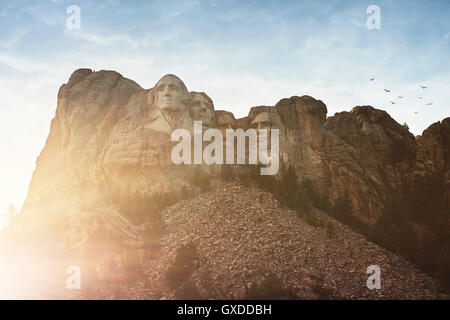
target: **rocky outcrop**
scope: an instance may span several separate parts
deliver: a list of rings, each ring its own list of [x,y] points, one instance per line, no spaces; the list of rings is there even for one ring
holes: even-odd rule
[[[52,203],[74,201],[85,204],[98,202],[101,194],[133,191],[148,192],[155,190],[163,191],[175,187],[181,186],[187,175],[171,164],[170,154],[173,144],[170,140],[170,134],[174,128],[183,127],[191,129],[193,120],[202,120],[209,125],[216,125],[213,103],[204,93],[188,92],[181,80],[171,74],[163,77],[153,89],[145,90],[134,82],[113,71],[93,72],[87,69],[81,69],[74,72],[67,83],[61,87],[58,96],[58,106],[45,147],[38,159],[24,207],[24,213],[35,211]],[[168,89],[171,85],[176,89]]]
[[[338,113],[327,119],[326,127],[350,145],[357,153],[360,160],[366,162],[378,162],[387,165],[394,165],[400,162],[406,162],[414,160],[417,147],[414,136],[403,126],[399,124],[394,120],[384,111],[375,109],[369,106],[354,107],[351,112],[344,112]]]
[[[417,137],[418,151],[418,159],[431,161],[436,169],[446,173],[450,168],[450,118],[446,118],[440,122],[435,123],[425,130],[422,135]]]
[[[165,75],[151,89],[144,89],[134,82],[113,71],[94,72],[88,69],[81,69],[74,72],[67,83],[60,88],[57,108],[44,149],[38,157],[25,204],[19,219],[11,226],[25,225],[39,231],[56,230],[55,241],[77,252],[98,252],[90,244],[103,226],[107,227],[108,243],[113,239],[119,248],[125,242],[129,251],[138,251],[143,230],[120,215],[117,206],[105,201],[119,195],[134,193],[151,195],[156,192],[181,191],[190,186],[193,174],[189,166],[175,166],[170,158],[172,147],[171,134],[175,128],[185,128],[192,134],[194,121],[202,121],[203,128],[218,128],[223,134],[228,129],[280,129],[280,160],[284,166],[293,165],[300,181],[309,179],[317,191],[331,203],[348,191],[354,216],[367,226],[373,226],[393,203],[408,212],[404,196],[414,188],[414,176],[437,175],[447,193],[447,202],[450,207],[450,117],[432,125],[417,139],[384,111],[368,106],[360,106],[327,118],[327,107],[323,102],[309,96],[295,96],[281,100],[274,106],[258,106],[251,108],[247,117],[236,119],[232,113],[215,109],[213,102],[205,93],[189,91],[181,79],[173,75]],[[237,297],[242,290],[242,282],[251,282],[251,271],[272,257],[274,261],[267,262],[266,270],[274,270],[286,285],[296,289],[298,294],[305,297],[313,295],[312,287],[305,287],[298,278],[323,279],[322,285],[336,296],[366,298],[380,297],[362,290],[365,268],[373,263],[373,256],[389,273],[386,279],[386,291],[382,295],[392,297],[423,298],[436,291],[434,282],[421,275],[406,262],[349,231],[343,226],[318,213],[321,220],[332,223],[339,231],[339,240],[326,240],[324,231],[311,227],[279,207],[276,201],[259,191],[243,189],[235,185],[197,199],[198,203],[186,202],[165,212],[165,219],[171,231],[162,240],[163,245],[158,258],[152,274],[156,287],[161,287],[162,268],[167,265],[176,247],[189,239],[197,240],[201,254],[206,255],[215,282],[225,294],[219,297]],[[211,180],[220,174],[220,166],[211,166],[206,170]],[[399,279],[407,280],[395,290],[393,283]],[[255,196],[270,200],[255,203]],[[313,265],[304,261],[310,257],[315,260]],[[352,252],[365,253],[356,259]],[[162,289],[159,296],[171,295]],[[219,253],[215,259],[211,254],[215,249]],[[429,290],[412,289],[417,285]],[[305,275],[297,274],[305,268]],[[147,292],[144,297],[154,296]]]
[[[46,145],[38,159],[24,208],[26,212],[62,199],[73,199],[84,202],[97,202],[99,194],[134,191],[151,193],[155,190],[168,190],[186,185],[188,174],[181,168],[173,165],[170,159],[171,147],[170,134],[175,127],[184,127],[192,131],[193,120],[202,120],[204,125],[218,128],[222,130],[239,128],[280,129],[280,160],[295,167],[300,180],[310,179],[321,193],[326,194],[331,203],[346,191],[350,194],[355,216],[367,223],[374,223],[393,198],[402,198],[401,187],[405,177],[413,173],[439,170],[446,174],[449,161],[448,119],[433,125],[416,140],[406,128],[395,121],[384,111],[368,106],[354,107],[351,112],[340,112],[326,119],[327,109],[324,103],[309,96],[293,97],[279,101],[275,106],[252,107],[247,117],[236,120],[231,112],[214,110],[213,101],[205,93],[189,92],[185,84],[174,75],[164,76],[153,88],[145,90],[135,83],[112,71],[93,72],[87,69],[74,71],[67,84],[62,86],[58,95],[58,106]]]
[[[118,73],[111,71],[93,72],[87,69],[81,69],[74,72],[67,83],[60,88],[58,95],[58,104],[55,117],[52,121],[49,135],[45,146],[36,162],[36,168],[31,181],[25,206],[43,203],[44,205],[68,196],[77,198],[80,194],[80,190],[97,185],[101,180],[97,171],[102,153],[107,145],[109,136],[114,127],[126,114],[124,108],[131,96],[143,89],[134,82],[124,78]]]
[[[417,159],[422,162],[431,163],[431,170],[436,171],[442,175],[443,177],[444,186],[447,192],[447,203],[450,208],[450,118],[446,118],[440,122],[435,123],[425,130],[422,135],[417,137],[417,142],[418,148]]]

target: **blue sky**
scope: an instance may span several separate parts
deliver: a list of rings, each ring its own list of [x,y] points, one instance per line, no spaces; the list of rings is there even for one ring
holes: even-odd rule
[[[324,101],[328,108],[328,115],[360,105],[370,105],[387,111],[400,123],[407,122],[413,134],[419,134],[429,125],[450,115],[450,0],[326,1],[118,1],[41,0],[37,1],[0,1],[0,148],[4,152],[0,162],[0,212],[6,212],[9,202],[20,208],[25,196],[36,158],[43,147],[55,112],[57,91],[75,69],[83,67],[114,70],[150,89],[163,74],[174,73],[183,79],[189,90],[204,91],[214,100],[216,109],[230,110],[238,117],[247,115],[249,108],[256,105],[273,105],[283,97],[307,94]],[[381,11],[381,30],[369,30],[366,25],[368,5],[378,5]],[[69,30],[66,26],[68,5],[78,5],[81,10],[81,29]],[[390,96],[383,91],[384,87],[392,90]],[[431,108],[424,105],[433,101]],[[425,91],[419,85],[429,86]],[[368,81],[374,75],[375,81]]]

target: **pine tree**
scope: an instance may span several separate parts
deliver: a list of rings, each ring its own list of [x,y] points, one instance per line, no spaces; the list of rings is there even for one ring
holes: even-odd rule
[[[280,187],[280,197],[281,203],[285,205],[290,208],[297,208],[297,198],[299,190],[298,177],[296,173],[295,168],[290,164],[287,170],[283,170],[281,178]]]
[[[347,224],[351,224],[353,219],[351,202],[349,194],[347,190],[346,190],[343,195],[339,196],[336,200],[333,206],[332,211],[333,216],[337,219]]]

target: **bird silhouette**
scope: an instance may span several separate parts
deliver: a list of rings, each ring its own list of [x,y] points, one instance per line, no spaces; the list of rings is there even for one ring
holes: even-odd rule
[[[423,99],[423,97],[419,97],[419,99]]]
[[[403,98],[405,97],[403,96],[398,96],[398,98],[402,99]]]
[[[428,87],[426,86],[419,86],[423,89],[426,89]]]
[[[391,92],[391,90],[385,89],[383,90],[386,92]]]
[[[415,111],[414,114],[417,114],[419,112]]]
[[[425,105],[430,106],[434,103],[432,102]]]
[[[374,81],[375,79],[375,77],[371,78],[370,77],[370,81]]]
[[[391,101],[389,102],[392,104],[397,104],[395,102]]]

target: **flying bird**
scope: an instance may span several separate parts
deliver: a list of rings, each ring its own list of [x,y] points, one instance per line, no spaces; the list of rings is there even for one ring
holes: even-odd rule
[[[391,92],[391,90],[385,89],[383,90],[386,92]]]
[[[426,86],[419,86],[423,89],[426,89],[428,87]]]
[[[398,96],[398,98],[402,99],[403,98],[405,97],[403,96]]]
[[[397,104],[395,102],[391,101],[389,102],[392,104]]]
[[[374,81],[375,79],[375,77],[371,78],[370,77],[370,81]]]
[[[423,99],[423,97],[419,97],[419,99]]]
[[[417,114],[419,112],[415,111],[414,114]]]
[[[425,105],[430,106],[434,103],[432,102]]]

